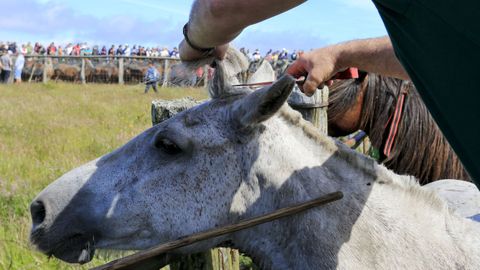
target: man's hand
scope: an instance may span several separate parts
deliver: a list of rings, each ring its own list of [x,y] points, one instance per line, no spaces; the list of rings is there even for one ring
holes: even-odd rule
[[[300,86],[305,94],[312,95],[318,87],[324,83],[331,84],[330,79],[337,73],[351,67],[356,67],[360,70],[379,74],[385,76],[393,77],[405,80],[410,80],[408,75],[396,57],[391,43],[389,37],[385,37],[350,41],[314,50],[304,54],[287,69],[287,72],[296,78],[306,76],[306,80],[304,84]]]
[[[182,61],[193,61],[204,58],[205,56],[203,53],[189,46],[187,42],[183,39],[179,45],[179,49],[180,57]],[[213,54],[213,56],[217,59],[223,60],[224,58],[229,45],[225,44],[226,45],[222,45],[215,47]]]
[[[330,79],[337,73],[348,67],[339,66],[338,56],[337,52],[333,48],[335,47],[327,47],[314,50],[300,55],[298,59],[287,69],[287,73],[296,78],[307,77],[304,83],[298,85],[307,96],[313,95],[317,88],[321,87],[325,83],[330,86],[332,82]]]

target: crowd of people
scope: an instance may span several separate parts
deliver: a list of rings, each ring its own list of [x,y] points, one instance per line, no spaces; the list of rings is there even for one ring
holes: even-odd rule
[[[87,42],[77,43],[69,43],[65,45],[59,45],[52,41],[47,47],[39,42],[32,43],[18,44],[15,42],[0,42],[0,56],[10,51],[15,55],[19,53],[26,55],[42,55],[65,56],[89,56],[106,55],[136,56],[159,57],[170,57],[179,58],[179,52],[177,47],[170,49],[166,47],[147,47],[139,45],[130,46],[129,44],[113,45],[108,47],[104,45],[101,46],[97,45],[90,46]],[[240,50],[252,61],[257,61],[263,58],[270,62],[274,62],[278,60],[295,60],[301,52],[295,50],[290,53],[287,49],[277,50],[270,50],[263,55],[258,48],[250,53],[250,49],[241,48]]]
[[[274,51],[272,49],[268,50],[263,56],[259,49],[257,49],[251,53],[250,52],[249,50],[245,48],[241,48],[240,51],[249,58],[250,61],[258,61],[261,59],[263,59],[271,63],[275,63],[279,60],[284,61],[295,61],[298,57],[298,55],[303,53],[303,51],[301,50],[294,50],[291,52],[284,48],[282,50],[278,50]]]
[[[0,42],[0,55],[10,51],[14,54],[21,53],[25,55],[41,55],[64,56],[95,56],[108,55],[112,56],[116,55],[127,56],[165,57],[171,57],[178,58],[179,56],[178,50],[175,46],[172,50],[166,47],[148,47],[137,45],[129,46],[128,44],[120,45],[112,45],[109,47],[96,45],[90,46],[87,42],[79,43],[69,43],[65,45],[59,45],[52,41],[48,46],[46,46],[38,42],[33,44],[30,42],[21,45],[14,42]]]

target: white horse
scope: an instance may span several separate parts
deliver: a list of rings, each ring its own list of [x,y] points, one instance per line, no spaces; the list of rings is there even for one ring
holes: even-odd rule
[[[211,86],[212,100],[184,112],[144,132],[117,150],[69,172],[51,184],[36,197],[31,206],[33,225],[30,239],[42,252],[72,263],[84,263],[90,260],[96,248],[121,249],[142,249],[189,234],[238,221],[339,190],[344,193],[344,199],[321,208],[190,246],[179,251],[185,253],[203,251],[229,239],[237,247],[251,255],[263,269],[480,269],[480,228],[473,221],[456,216],[433,192],[421,188],[412,177],[397,175],[370,159],[317,132],[315,128],[284,104],[295,83],[293,77],[285,76],[271,86],[254,92],[244,89],[230,88],[226,83],[220,63]]]

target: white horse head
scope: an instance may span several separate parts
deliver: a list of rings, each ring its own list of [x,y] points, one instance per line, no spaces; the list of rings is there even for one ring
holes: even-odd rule
[[[439,269],[460,266],[472,269],[480,269],[480,232],[473,224],[450,213],[445,205],[431,193],[423,190],[410,178],[396,175],[372,160],[350,150],[317,132],[314,127],[301,119],[300,115],[284,105],[295,83],[293,77],[285,76],[269,87],[253,92],[247,89],[229,88],[220,63],[210,89],[212,100],[182,113],[144,132],[117,150],[68,173],[51,184],[35,198],[31,206],[33,224],[31,240],[42,251],[66,261],[83,263],[90,260],[96,248],[121,249],[144,249],[159,243],[263,213],[338,190],[342,191],[345,197],[342,201],[302,214],[194,245],[179,252],[197,252],[213,247],[226,240],[252,255],[264,268],[271,269],[369,269],[378,268]]]

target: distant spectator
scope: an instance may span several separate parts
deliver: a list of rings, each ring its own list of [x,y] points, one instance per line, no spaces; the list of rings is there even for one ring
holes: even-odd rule
[[[35,43],[34,52],[34,54],[43,55],[46,53],[46,49],[39,43],[37,43],[39,42]]]
[[[103,46],[100,52],[100,55],[104,55],[103,56],[107,55],[107,51],[106,46]]]
[[[40,45],[39,50],[39,54],[42,55],[46,55],[47,51],[45,47],[42,45]]]
[[[28,42],[26,46],[26,50],[27,50],[26,54],[32,54],[33,52],[33,48],[30,42]]]
[[[57,49],[53,41],[48,47],[47,50],[47,54],[50,55],[56,55],[57,51]]]
[[[119,46],[116,51],[116,55],[123,55],[124,51],[123,47],[121,46],[123,45],[119,45]]]
[[[12,51],[8,51],[7,53],[3,54],[4,55],[0,58],[0,62],[1,70],[2,70],[0,78],[0,82],[5,84],[9,82],[8,81],[10,77],[12,69],[12,65],[13,65],[11,57]]]
[[[79,56],[81,52],[81,48],[80,44],[77,43],[75,46],[73,46],[72,50],[71,55],[75,56]]]
[[[66,46],[65,51],[65,55],[72,55],[73,49],[73,45],[74,44],[70,43]]]
[[[156,93],[158,93],[157,84],[158,81],[160,76],[158,71],[155,67],[153,63],[154,62],[149,62],[149,67],[146,73],[145,77],[145,81],[146,87],[144,93],[147,94],[151,86],[153,89]]]
[[[80,45],[80,55],[83,56],[88,55],[92,55],[92,49],[86,44],[88,43],[83,43],[81,44]]]
[[[279,51],[275,51],[272,55],[272,62],[274,63],[278,61],[278,55],[280,52]]]
[[[97,45],[95,45],[92,50],[92,55],[96,56],[99,55],[100,55],[100,53],[99,49]]]
[[[24,67],[25,61],[24,53],[23,52],[19,52],[16,59],[15,63],[14,76],[15,81],[17,84],[21,83],[22,79],[22,72]]]
[[[58,56],[63,56],[64,53],[63,50],[62,46],[58,46],[57,53]]]
[[[140,47],[139,50],[139,56],[146,56],[146,54],[147,56],[146,51],[144,47]]]
[[[36,42],[33,49],[33,53],[35,54],[39,54],[40,44],[37,42]]]
[[[163,57],[169,57],[170,55],[170,54],[167,48],[165,46],[160,53],[160,56]]]
[[[125,47],[123,54],[123,55],[127,56],[131,56],[131,50],[128,44],[126,44]]]
[[[293,61],[295,61],[298,57],[296,50],[294,50],[290,56],[290,59]]]
[[[8,46],[8,50],[12,52],[14,54],[18,53],[17,52],[17,47],[16,42],[11,42]]]
[[[170,57],[174,58],[178,58],[180,57],[179,52],[177,47],[174,47],[172,51],[170,53]]]
[[[282,51],[279,55],[278,58],[280,60],[288,60],[288,52],[284,47]]]
[[[133,45],[131,52],[131,55],[136,56],[138,55],[138,49],[136,45]]]
[[[159,53],[158,48],[153,48],[150,56],[153,57],[159,57]]]
[[[20,52],[21,53],[25,55],[28,54],[28,50],[26,45],[22,45]]]
[[[115,49],[115,45],[112,45],[108,52],[108,55],[112,56],[115,55],[116,50]]]
[[[257,49],[253,52],[252,57],[253,61],[257,62],[260,61],[261,57],[261,55],[259,49]]]

